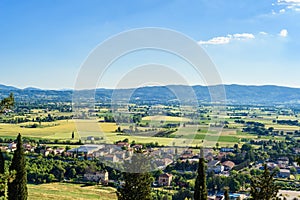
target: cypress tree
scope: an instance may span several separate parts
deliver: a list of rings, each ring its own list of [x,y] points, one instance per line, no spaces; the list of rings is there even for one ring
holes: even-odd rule
[[[27,200],[28,195],[27,186],[27,181],[26,164],[26,160],[25,158],[23,145],[22,140],[20,132],[17,138],[17,148],[14,152],[13,158],[9,170],[12,171],[14,170],[16,173],[15,179],[11,182],[8,183],[8,200]]]
[[[200,151],[199,165],[198,163],[197,175],[195,183],[194,194],[194,200],[207,200],[207,195],[208,195],[207,191],[206,180],[206,166],[204,157],[202,148]]]
[[[132,162],[128,161],[125,165],[125,168],[126,172],[123,172],[123,178],[125,182],[118,190],[117,192],[118,200],[130,200],[135,199],[150,200],[152,199],[151,192],[151,185],[152,179],[151,174],[147,171],[149,171],[149,160],[144,158],[140,153],[134,154],[130,161]]]
[[[229,193],[229,188],[228,187],[224,188],[225,192],[224,190],[224,196],[225,200],[230,200]]]
[[[5,160],[3,156],[3,154],[0,150],[0,177],[1,175],[0,180],[1,187],[0,194],[0,198],[5,196],[5,180],[4,176],[5,170]]]

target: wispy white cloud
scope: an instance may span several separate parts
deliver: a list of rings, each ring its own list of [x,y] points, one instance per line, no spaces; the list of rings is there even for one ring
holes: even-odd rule
[[[280,11],[279,9],[279,13],[285,13],[286,10],[285,9],[281,9]]]
[[[300,4],[300,0],[278,0],[278,3],[287,3]]]
[[[286,29],[282,29],[279,34],[279,36],[283,37],[287,37],[288,35],[288,31]]]
[[[230,42],[231,38],[232,37],[226,36],[224,37],[215,37],[209,40],[205,41],[199,41],[199,44],[228,44]]]
[[[215,37],[206,41],[199,41],[199,44],[208,44],[212,45],[227,44],[234,40],[244,40],[253,39],[256,37],[253,34],[249,33],[238,33],[234,34],[229,34],[226,36]]]
[[[278,5],[282,5],[286,7],[286,9],[294,10],[295,11],[299,11],[300,13],[300,0],[278,0],[277,3]],[[282,12],[280,13],[285,12],[285,9],[282,9],[280,11],[282,10]]]
[[[233,38],[236,39],[240,40],[245,39],[254,39],[255,37],[253,34],[249,33],[240,33],[242,34],[238,33],[237,34],[233,34]]]
[[[269,34],[263,31],[262,31],[258,33],[261,35],[267,35]]]

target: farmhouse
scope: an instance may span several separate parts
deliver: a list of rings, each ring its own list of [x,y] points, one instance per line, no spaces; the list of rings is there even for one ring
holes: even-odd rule
[[[172,178],[172,174],[164,173],[166,174],[161,174],[159,177],[158,182],[160,186],[170,186],[171,184]]]
[[[135,150],[142,150],[143,146],[144,145],[136,144],[131,147]]]
[[[226,161],[221,164],[224,166],[224,170],[227,171],[228,171],[232,170],[235,165],[235,163],[231,161]]]
[[[109,175],[107,171],[101,171],[103,172],[88,173],[84,174],[84,180],[89,181],[95,182],[99,182],[103,184],[103,183],[107,183],[109,179],[108,178]]]
[[[277,159],[278,166],[281,168],[286,168],[288,166],[289,162],[289,158],[287,157],[281,157]]]
[[[224,171],[224,166],[219,163],[221,162],[217,160],[213,160],[209,162],[208,161],[207,168],[208,166],[208,171],[212,171],[217,174],[218,174]]]
[[[289,178],[290,176],[290,170],[286,169],[280,169],[280,171],[278,175],[279,177],[284,178]]]
[[[118,147],[129,148],[130,146],[130,144],[126,142],[119,142],[116,144]]]
[[[277,168],[277,164],[273,162],[268,162],[266,163],[268,168],[268,169],[273,170],[276,166]]]
[[[57,154],[62,154],[65,150],[65,148],[57,148],[56,151]]]

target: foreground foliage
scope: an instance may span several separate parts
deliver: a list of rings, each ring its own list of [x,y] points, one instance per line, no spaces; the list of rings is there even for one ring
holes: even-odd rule
[[[14,154],[11,165],[10,166],[10,171],[16,171],[16,175],[15,179],[11,182],[8,182],[8,200],[27,200],[28,195],[27,186],[27,181],[26,162],[24,153],[24,149],[21,136],[20,133],[17,138],[17,148],[14,152]]]
[[[256,199],[265,200],[270,200],[275,199],[279,190],[279,186],[275,183],[274,177],[276,173],[275,171],[271,173],[267,167],[267,165],[264,165],[264,172],[260,175],[253,178],[252,177],[251,184],[251,189],[250,194],[253,200],[258,200]]]
[[[125,165],[125,169],[127,171],[123,173],[124,182],[126,182],[118,189],[117,194],[119,200],[128,200],[137,199],[150,200],[152,199],[151,192],[151,182],[153,182],[151,175],[148,171],[149,171],[149,160],[143,157],[143,155],[139,153],[135,153],[137,154],[134,154],[130,162],[128,161]]]

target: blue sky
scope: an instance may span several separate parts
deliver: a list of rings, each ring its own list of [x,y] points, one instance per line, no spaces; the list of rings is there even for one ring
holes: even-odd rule
[[[54,0],[30,0],[26,1],[6,0],[0,0],[0,69],[1,75],[0,84],[12,85],[23,88],[29,86],[51,89],[73,88],[81,65],[93,49],[107,38],[126,30],[145,27],[161,27],[175,30],[189,36],[201,45],[214,62],[224,83],[229,84],[235,83],[257,85],[272,84],[296,87],[300,87],[300,41],[300,0],[256,0],[193,0],[189,1],[183,0],[165,1],[157,0],[135,0],[127,1],[66,0],[62,1]],[[187,66],[167,55],[151,53],[144,52],[147,58],[160,58],[160,62],[183,68]],[[114,76],[118,69],[118,63],[114,63],[111,74],[107,74],[105,80],[100,87],[114,87],[109,81],[120,78]],[[133,65],[133,60],[141,56],[137,54],[129,59],[120,60],[119,65]],[[193,78],[191,73],[190,84],[203,84],[197,78]]]

